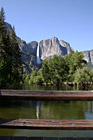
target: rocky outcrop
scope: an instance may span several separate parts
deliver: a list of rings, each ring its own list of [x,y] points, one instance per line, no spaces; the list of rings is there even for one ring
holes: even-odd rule
[[[60,40],[61,47],[62,45],[66,51],[66,54],[74,53],[73,47],[72,49],[70,46],[70,44],[62,40]]]
[[[19,47],[21,51],[34,56],[36,57],[37,48],[38,44],[39,43],[35,41],[28,43],[24,42],[26,41],[22,41],[19,43]]]
[[[84,56],[84,60],[88,61],[86,62],[91,62],[93,65],[93,50],[89,50],[91,51],[84,51],[82,52]]]
[[[29,43],[25,43],[27,42],[21,40],[19,43],[19,47],[21,52],[21,58],[22,62],[24,65],[24,72],[29,71],[27,72],[31,72],[33,66],[37,66],[37,60],[36,56],[37,48],[38,43],[35,41]]]
[[[42,60],[49,59],[51,57],[53,57],[53,55],[56,55],[54,54],[63,56],[70,53],[71,51],[73,53],[74,52],[68,43],[62,40],[60,41],[59,42],[58,38],[54,37],[53,38],[45,40],[43,40],[39,43],[40,49],[40,57]]]
[[[6,29],[10,31],[11,33],[12,28],[11,24],[10,24],[6,22],[5,23]]]

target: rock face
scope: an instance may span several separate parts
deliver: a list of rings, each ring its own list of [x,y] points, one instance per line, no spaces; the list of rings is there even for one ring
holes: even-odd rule
[[[39,43],[40,49],[40,57],[42,60],[49,59],[51,57],[53,57],[53,55],[56,55],[54,54],[64,56],[65,55],[70,53],[70,52],[74,53],[74,52],[68,43],[62,40],[60,41],[59,42],[58,38],[54,37],[53,38],[45,40],[43,40]]]
[[[35,41],[28,43],[28,44],[24,41],[20,41],[19,43],[19,47],[21,51],[21,58],[22,62],[24,65],[24,72],[29,71],[27,72],[31,72],[32,68],[32,66],[37,66],[37,60],[36,56],[37,48],[38,43]]]
[[[93,65],[93,50],[89,50],[91,51],[86,51],[82,52],[84,56],[84,60],[88,61],[86,62],[91,62]]]
[[[37,48],[38,42],[34,41],[29,43],[24,42],[26,41],[22,41],[19,43],[19,47],[21,51],[31,55],[36,56]]]
[[[60,40],[61,47],[62,45],[66,51],[66,54],[74,53],[73,47],[72,49],[70,46],[70,44],[62,40]]]
[[[10,33],[12,29],[12,26],[8,23],[6,21],[5,25],[6,23],[6,29],[9,29]]]

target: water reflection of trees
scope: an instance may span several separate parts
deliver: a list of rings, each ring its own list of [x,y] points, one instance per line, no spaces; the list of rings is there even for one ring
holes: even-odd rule
[[[93,102],[88,102],[88,111],[89,113],[93,113]]]
[[[85,118],[86,120],[90,120],[93,119],[93,102],[88,102],[88,107],[86,111],[85,112]]]
[[[86,111],[88,104],[87,106],[87,102],[78,102],[80,101],[76,102],[71,102],[73,101],[69,102],[58,102],[54,101],[56,102],[43,102],[41,108],[41,118],[48,119],[84,119],[85,117],[84,112],[85,114],[85,109]]]
[[[21,101],[11,100],[7,100],[5,101],[1,101],[0,104],[0,118],[24,118],[35,119],[36,117],[36,102],[34,101]]]

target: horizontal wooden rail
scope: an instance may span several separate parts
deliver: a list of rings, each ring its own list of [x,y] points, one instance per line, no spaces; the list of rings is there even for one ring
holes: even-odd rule
[[[92,101],[93,99],[93,91],[39,91],[23,90],[0,90],[0,99],[9,99],[24,100],[42,100],[40,101],[44,100],[48,100],[67,101],[67,100],[70,101],[70,100],[73,101]]]
[[[38,129],[36,130],[40,129],[38,130],[42,129],[41,130],[47,129],[45,130],[93,130],[93,120],[43,120],[27,119],[0,119],[0,128],[18,129]]]

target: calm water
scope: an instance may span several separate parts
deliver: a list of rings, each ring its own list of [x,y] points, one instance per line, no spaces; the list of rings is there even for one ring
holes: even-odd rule
[[[57,119],[62,120],[67,119],[71,120],[80,119],[93,119],[93,102],[85,101],[79,102],[81,101],[71,101],[67,102],[61,101],[19,101],[11,100],[13,101],[3,100],[5,101],[0,101],[0,118],[16,118],[41,119]],[[93,131],[72,131],[54,130],[32,130],[13,130],[4,129],[0,130],[0,135],[3,136],[42,136],[49,136],[68,137],[66,136],[73,137],[90,137],[88,136],[93,137]],[[41,90],[66,90],[67,88],[67,87],[60,89],[56,89],[48,87],[41,86],[43,87],[33,85],[35,86],[24,85],[23,89],[38,90],[38,89]],[[71,90],[71,88],[68,89]]]

